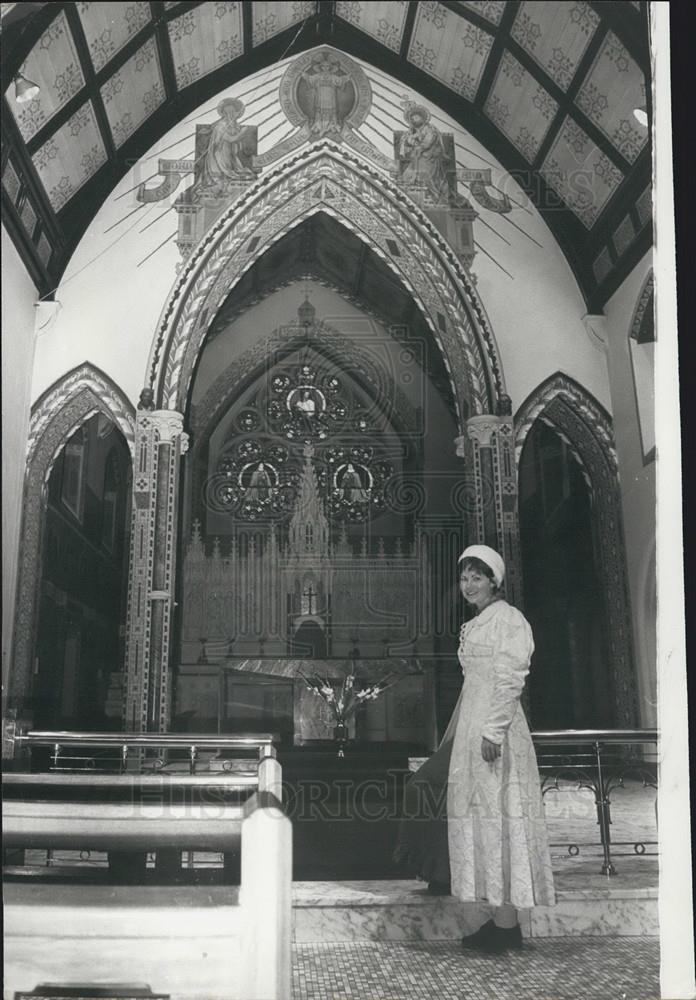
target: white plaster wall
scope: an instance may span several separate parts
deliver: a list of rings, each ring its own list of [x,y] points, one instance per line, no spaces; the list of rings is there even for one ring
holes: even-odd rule
[[[14,617],[23,487],[30,412],[31,375],[35,341],[35,303],[38,297],[37,291],[3,225],[2,231],[2,527],[3,568],[2,573],[2,654],[3,716],[6,693],[6,682],[11,659],[12,629]]]
[[[657,725],[656,706],[656,637],[655,574],[655,461],[644,464],[637,404],[634,388],[629,342],[629,331],[634,312],[646,277],[652,265],[652,253],[647,253],[605,306],[608,357],[615,436],[618,455],[627,561],[642,725],[652,727]]]
[[[135,403],[146,378],[148,354],[159,316],[175,278],[179,255],[175,245],[165,241],[176,230],[177,216],[168,209],[183,187],[165,201],[138,208],[134,190],[141,181],[156,185],[157,157],[188,157],[194,143],[190,137],[197,122],[216,120],[215,108],[221,97],[245,95],[249,108],[244,120],[251,124],[260,123],[259,151],[269,148],[287,128],[270,132],[284,117],[271,118],[263,100],[250,107],[254,87],[273,102],[283,65],[279,64],[225,90],[196,110],[163,137],[114,189],[91,224],[71,260],[56,296],[63,307],[50,337],[42,341],[37,351],[31,396],[35,398],[66,371],[87,360],[106,372]],[[605,360],[587,338],[581,320],[586,309],[574,277],[551,233],[523,192],[479,143],[431,104],[380,71],[362,63],[371,80],[376,103],[403,94],[432,108],[434,122],[441,130],[454,132],[459,164],[472,167],[492,165],[493,182],[520,203],[510,218],[529,235],[518,232],[505,218],[479,207],[481,216],[495,232],[476,222],[475,237],[482,247],[474,263],[479,291],[499,345],[507,387],[515,409],[544,378],[560,369],[578,380],[610,410],[611,402]],[[364,130],[383,153],[393,156],[392,137],[376,117]]]
[[[554,254],[530,244],[515,261],[514,281],[497,274],[495,265],[488,261],[474,261],[478,279],[477,289],[488,315],[500,351],[507,392],[511,398],[514,412],[545,379],[559,371],[571,376],[588,390],[611,413],[612,405],[606,356],[590,341],[582,320],[587,311],[571,270],[563,254],[556,248]],[[542,221],[538,220],[546,234],[546,246],[552,245],[553,238]]]

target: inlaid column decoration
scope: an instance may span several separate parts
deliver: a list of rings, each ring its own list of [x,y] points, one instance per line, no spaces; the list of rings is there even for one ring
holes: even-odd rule
[[[163,732],[168,728],[170,713],[170,668],[169,659],[175,579],[177,512],[181,458],[188,448],[188,436],[183,430],[183,415],[177,411],[148,409],[152,404],[151,393],[144,391],[137,411],[133,484],[133,505],[127,627],[127,684],[125,714],[125,731]]]
[[[522,608],[522,588],[519,534],[517,474],[515,459],[515,441],[510,398],[504,395],[500,397],[497,414],[481,414],[470,418],[466,425],[466,438],[457,438],[457,453],[465,460],[468,485],[467,523],[468,543],[481,543],[489,545],[501,553],[506,565],[506,596],[511,603]]]

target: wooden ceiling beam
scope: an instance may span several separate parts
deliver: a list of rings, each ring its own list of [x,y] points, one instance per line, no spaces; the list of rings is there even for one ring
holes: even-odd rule
[[[169,18],[166,17],[168,13],[163,2],[151,2],[152,18],[156,43],[167,101],[178,102],[178,91],[174,63],[171,48],[168,29]]]

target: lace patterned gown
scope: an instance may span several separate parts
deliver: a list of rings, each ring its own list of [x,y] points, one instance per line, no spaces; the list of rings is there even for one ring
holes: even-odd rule
[[[534,646],[530,625],[518,610],[501,599],[487,606],[460,630],[459,660],[465,676],[450,763],[447,804],[449,855],[453,896],[463,901],[484,901],[495,907],[508,902],[518,908],[554,904],[555,897],[537,761],[528,726],[520,701]],[[480,753],[482,736],[503,747],[500,758],[487,764]]]

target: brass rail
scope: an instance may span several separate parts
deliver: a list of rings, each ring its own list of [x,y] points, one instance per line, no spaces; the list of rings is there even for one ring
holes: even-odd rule
[[[542,775],[542,794],[546,795],[550,790],[559,788],[559,780],[565,778],[576,783],[579,789],[587,789],[593,792],[603,854],[601,873],[608,876],[617,874],[612,858],[611,819],[611,794],[615,789],[623,786],[624,779],[631,776],[639,778],[645,787],[657,787],[657,755],[653,761],[646,756],[646,746],[658,743],[658,729],[622,729],[610,730],[589,729],[585,730],[544,730],[531,733],[537,751],[553,747],[573,747],[572,751],[545,754],[538,753],[539,768]],[[645,854],[645,842],[637,842],[633,844],[636,855]],[[570,853],[579,853],[578,844],[569,846]],[[640,749],[639,753],[630,750],[631,747]],[[587,748],[577,753],[578,747]]]

